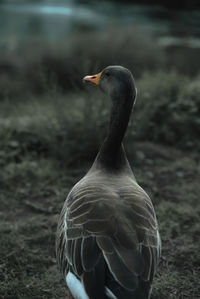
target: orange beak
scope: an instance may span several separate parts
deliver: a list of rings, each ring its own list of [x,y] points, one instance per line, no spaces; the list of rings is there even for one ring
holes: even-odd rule
[[[95,75],[93,75],[85,76],[83,79],[83,81],[87,83],[87,82],[91,83],[96,86],[100,85],[99,84],[99,82],[102,72],[99,73]]]

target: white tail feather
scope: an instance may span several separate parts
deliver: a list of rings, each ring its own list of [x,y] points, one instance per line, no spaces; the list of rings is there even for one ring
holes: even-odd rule
[[[84,288],[80,281],[77,279],[75,275],[70,272],[69,271],[66,277],[66,282],[69,289],[72,295],[75,299],[89,299],[89,298],[86,293]]]

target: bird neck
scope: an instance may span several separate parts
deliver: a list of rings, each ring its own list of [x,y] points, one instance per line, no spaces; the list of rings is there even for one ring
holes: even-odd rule
[[[127,93],[122,97],[115,95],[112,99],[112,106],[110,119],[110,123],[108,133],[105,139],[97,157],[97,161],[104,165],[105,167],[113,169],[120,169],[124,167],[129,165],[126,156],[122,143],[128,124],[133,105],[135,97],[132,91]]]

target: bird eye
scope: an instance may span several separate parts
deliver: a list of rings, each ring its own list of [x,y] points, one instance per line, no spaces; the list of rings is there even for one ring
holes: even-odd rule
[[[108,71],[106,71],[105,74],[106,77],[109,77],[110,76],[110,72]]]

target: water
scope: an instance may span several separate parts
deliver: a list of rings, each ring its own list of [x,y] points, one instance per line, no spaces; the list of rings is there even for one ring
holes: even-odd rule
[[[164,46],[171,44],[185,43],[192,47],[200,47],[200,11],[182,11],[174,12],[158,6],[149,6],[135,5],[117,4],[114,2],[92,1],[85,4],[82,2],[70,0],[66,1],[59,0],[21,1],[16,2],[7,0],[3,0],[0,5],[0,44],[1,48],[14,47],[22,41],[26,41],[41,38],[53,43],[57,42],[63,39],[67,39],[69,35],[74,34],[79,31],[105,30],[111,26],[119,26],[124,27],[129,26],[136,27],[140,30],[148,34],[153,34],[159,37],[160,43]]]

